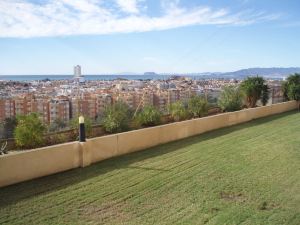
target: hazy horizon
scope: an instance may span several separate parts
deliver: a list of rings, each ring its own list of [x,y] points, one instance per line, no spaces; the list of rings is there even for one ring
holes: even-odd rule
[[[176,72],[170,73],[172,72],[166,72],[162,73],[155,71],[145,71],[140,73],[136,72],[130,72],[110,73],[99,73],[89,74],[83,73],[83,75],[90,76],[95,76],[99,75],[108,76],[113,75],[111,76],[122,75],[130,76],[139,75],[144,75],[144,73],[149,72],[153,72],[158,75],[174,75],[172,74],[178,75],[183,74],[181,75],[195,74],[199,74],[199,75],[212,73],[210,74],[219,73],[231,73],[236,72],[241,70],[256,69],[285,69],[296,68],[300,69],[300,66],[292,66],[290,67],[258,67],[242,68],[237,70],[229,71],[214,71],[194,72]],[[74,76],[74,74],[72,73],[65,73],[67,74],[61,73],[54,74],[50,73],[45,73],[43,74],[0,74],[0,76]]]

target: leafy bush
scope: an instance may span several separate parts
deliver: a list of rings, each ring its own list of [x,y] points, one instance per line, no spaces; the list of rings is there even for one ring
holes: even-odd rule
[[[263,92],[264,89],[266,84],[265,83],[265,79],[264,81],[263,77],[255,76],[257,77],[249,77],[242,82],[240,86],[241,90],[245,96],[246,98],[246,100],[247,106],[252,108],[256,106],[257,101],[261,99]],[[265,95],[265,99],[262,100],[267,103],[268,97],[269,96]]]
[[[105,130],[105,131],[110,133],[121,132],[128,129],[129,125],[130,118],[131,112],[127,104],[120,101],[119,101],[114,104],[110,106],[107,107],[104,112],[103,117],[102,123]]]
[[[44,126],[36,113],[31,113],[31,114],[24,116],[17,116],[17,125],[15,129],[14,136],[16,140],[16,144],[18,147],[25,148],[33,148],[42,146],[45,142],[44,137],[44,132],[46,131],[46,127]]]
[[[189,114],[187,109],[185,105],[180,101],[176,101],[178,102],[173,103],[170,105],[169,106],[169,111],[170,115],[174,121],[178,121],[183,120],[188,118]]]
[[[142,125],[143,126],[151,126],[158,125],[161,121],[161,114],[159,110],[153,106],[145,106],[141,112],[137,115],[137,120],[138,124]]]
[[[188,110],[190,113],[194,118],[199,117],[200,117],[204,116],[208,114],[208,104],[207,100],[203,97],[199,96],[195,96],[191,97],[188,103]]]
[[[67,138],[66,134],[62,133],[58,134],[60,133],[56,133],[54,134],[50,134],[52,135],[48,136],[47,141],[47,145],[52,145],[57,144],[64,143],[68,141],[68,136]]]
[[[218,106],[224,111],[230,112],[240,110],[242,107],[242,96],[240,91],[238,87],[230,86],[226,86],[228,87],[224,87],[222,91],[218,100]]]

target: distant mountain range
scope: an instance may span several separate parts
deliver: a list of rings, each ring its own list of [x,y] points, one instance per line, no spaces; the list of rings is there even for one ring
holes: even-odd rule
[[[289,68],[252,68],[239,70],[234,72],[222,73],[222,75],[226,76],[243,77],[261,75],[261,76],[277,78],[284,77],[291,74],[296,73],[300,73],[300,67],[291,67]]]
[[[233,78],[242,79],[249,76],[257,76],[255,75],[263,76],[269,78],[282,78],[295,73],[300,73],[300,67],[294,67],[284,68],[275,67],[271,68],[251,68],[230,72],[214,72],[194,73],[190,73],[185,75],[194,76],[201,76],[206,77],[204,76],[209,76],[214,78],[219,77]],[[166,75],[181,75],[179,74],[163,74]]]

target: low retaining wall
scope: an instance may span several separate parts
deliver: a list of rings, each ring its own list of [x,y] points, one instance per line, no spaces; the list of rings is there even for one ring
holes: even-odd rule
[[[79,146],[77,141],[69,143],[58,145],[42,148],[4,155],[0,157],[0,187],[23,181],[56,173],[79,167],[82,161]]]
[[[273,105],[243,110],[229,113],[225,113],[207,117],[185,121],[127,132],[90,139],[84,143],[74,142],[53,146],[6,155],[0,157],[0,187],[56,173],[79,167],[84,167],[97,162],[110,158],[141,150],[162,144],[203,133],[209,131],[242,123],[255,119],[293,110],[297,108],[297,102],[292,101]]]

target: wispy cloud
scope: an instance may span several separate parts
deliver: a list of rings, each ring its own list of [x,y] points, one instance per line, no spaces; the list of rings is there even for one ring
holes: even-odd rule
[[[116,2],[122,11],[127,12],[125,13],[130,13],[135,14],[139,13],[138,2],[137,0],[116,0]]]
[[[141,13],[140,7],[145,7],[146,1],[142,0],[114,0],[120,10],[127,15],[121,13],[112,6],[103,5],[103,0],[49,0],[44,4],[35,4],[27,0],[11,0],[9,1],[0,1],[0,37],[32,37],[55,36],[98,34],[124,33],[133,32],[142,32],[156,30],[162,30],[194,25],[247,25],[261,21],[273,20],[277,17],[261,12],[244,12],[232,13],[228,10],[224,9],[213,9],[207,6],[201,6],[193,8],[187,8],[180,6],[179,0],[166,1],[162,8],[163,13],[159,16],[152,17],[146,14]]]

